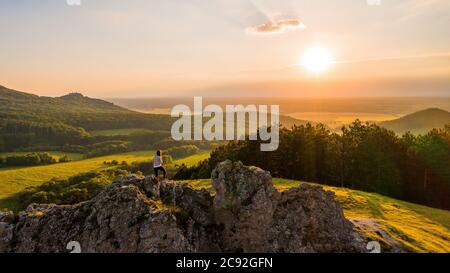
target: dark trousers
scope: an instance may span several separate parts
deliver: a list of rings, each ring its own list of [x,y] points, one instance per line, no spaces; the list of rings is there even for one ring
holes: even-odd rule
[[[154,171],[155,177],[158,177],[158,173],[160,169],[163,173],[163,177],[165,180],[166,176],[166,171],[164,167],[161,166],[159,167],[154,168]]]

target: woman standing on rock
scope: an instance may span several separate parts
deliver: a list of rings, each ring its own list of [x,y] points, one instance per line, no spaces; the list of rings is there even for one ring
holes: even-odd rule
[[[158,177],[158,173],[160,169],[163,173],[163,177],[165,180],[166,176],[166,172],[165,168],[161,165],[163,165],[162,153],[159,149],[156,153],[156,155],[153,160],[153,165],[154,173],[156,178]]]

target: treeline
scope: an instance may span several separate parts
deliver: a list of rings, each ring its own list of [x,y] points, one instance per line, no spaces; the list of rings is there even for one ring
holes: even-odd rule
[[[128,135],[108,136],[92,136],[82,128],[77,128],[60,123],[23,121],[11,120],[2,124],[0,122],[0,151],[13,151],[21,148],[38,147],[46,147],[50,146],[55,147],[68,145],[79,146],[87,146],[109,141],[121,141],[130,142],[132,149],[146,149],[153,143],[160,141],[169,137],[170,131],[158,131],[140,132]]]
[[[340,134],[332,133],[322,125],[312,126],[295,126],[291,129],[280,129],[280,146],[278,150],[273,152],[260,152],[260,141],[244,141],[232,142],[218,148],[211,154],[211,158],[194,167],[190,168],[183,166],[175,176],[176,179],[185,179],[208,178],[216,164],[226,159],[239,160],[248,165],[254,165],[270,171],[274,177],[317,182],[328,185],[344,187],[371,192],[375,192],[395,198],[439,208],[450,209],[450,126],[439,130],[435,129],[424,135],[415,136],[409,133],[400,137],[393,132],[372,124],[366,124],[356,121],[347,128],[343,128]]]
[[[162,130],[169,131],[174,120],[168,115],[162,115],[146,114],[129,111],[110,111],[112,112],[94,113],[90,115],[71,113],[64,118],[64,123],[68,124],[75,127],[80,127],[89,130],[108,130],[113,129],[136,128],[143,128],[151,130]]]
[[[31,151],[46,151],[53,150],[85,154],[86,157],[93,157],[141,150],[162,149],[166,150],[173,148],[174,157],[183,156],[178,154],[183,152],[184,148],[178,150],[173,147],[186,146],[190,146],[195,150],[194,144],[198,149],[209,150],[219,146],[222,142],[196,141],[174,141],[171,137],[170,131],[146,131],[136,132],[126,135],[98,136],[94,136],[90,134],[82,128],[77,128],[58,123],[50,123],[42,122],[38,123],[27,121],[9,121],[0,126],[0,152]]]
[[[200,150],[197,146],[193,145],[185,145],[183,146],[173,147],[168,149],[166,152],[170,155],[175,159],[186,157],[198,153]]]
[[[59,148],[60,151],[74,153],[79,153],[84,154],[85,157],[88,158],[114,154],[118,154],[133,151],[132,143],[127,141],[117,140],[109,140],[111,141],[106,141],[90,144],[84,146],[78,145],[65,145]]]
[[[69,159],[66,155],[60,158],[56,158],[47,153],[31,153],[24,155],[13,155],[4,157],[0,157],[0,166],[10,167],[25,166],[50,165],[51,164],[69,162]]]
[[[26,120],[8,120],[8,121],[0,123],[0,151],[11,151],[22,147],[45,146],[61,146],[67,144],[84,144],[88,142],[90,136],[83,128],[77,128],[58,122],[49,122],[43,121],[37,122]]]

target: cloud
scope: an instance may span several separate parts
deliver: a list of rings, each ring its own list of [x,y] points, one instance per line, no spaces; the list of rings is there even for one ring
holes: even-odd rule
[[[256,34],[271,34],[282,33],[286,31],[288,29],[303,29],[307,28],[306,25],[299,20],[297,19],[281,19],[277,21],[271,20],[263,24],[257,26],[249,27],[246,29],[247,33]]]

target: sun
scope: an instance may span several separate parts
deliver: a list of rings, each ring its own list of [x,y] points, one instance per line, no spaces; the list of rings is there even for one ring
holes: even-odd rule
[[[302,58],[301,62],[301,66],[305,67],[309,71],[316,74],[325,72],[329,69],[332,63],[332,57],[330,52],[328,49],[321,47],[312,47],[307,49]]]

